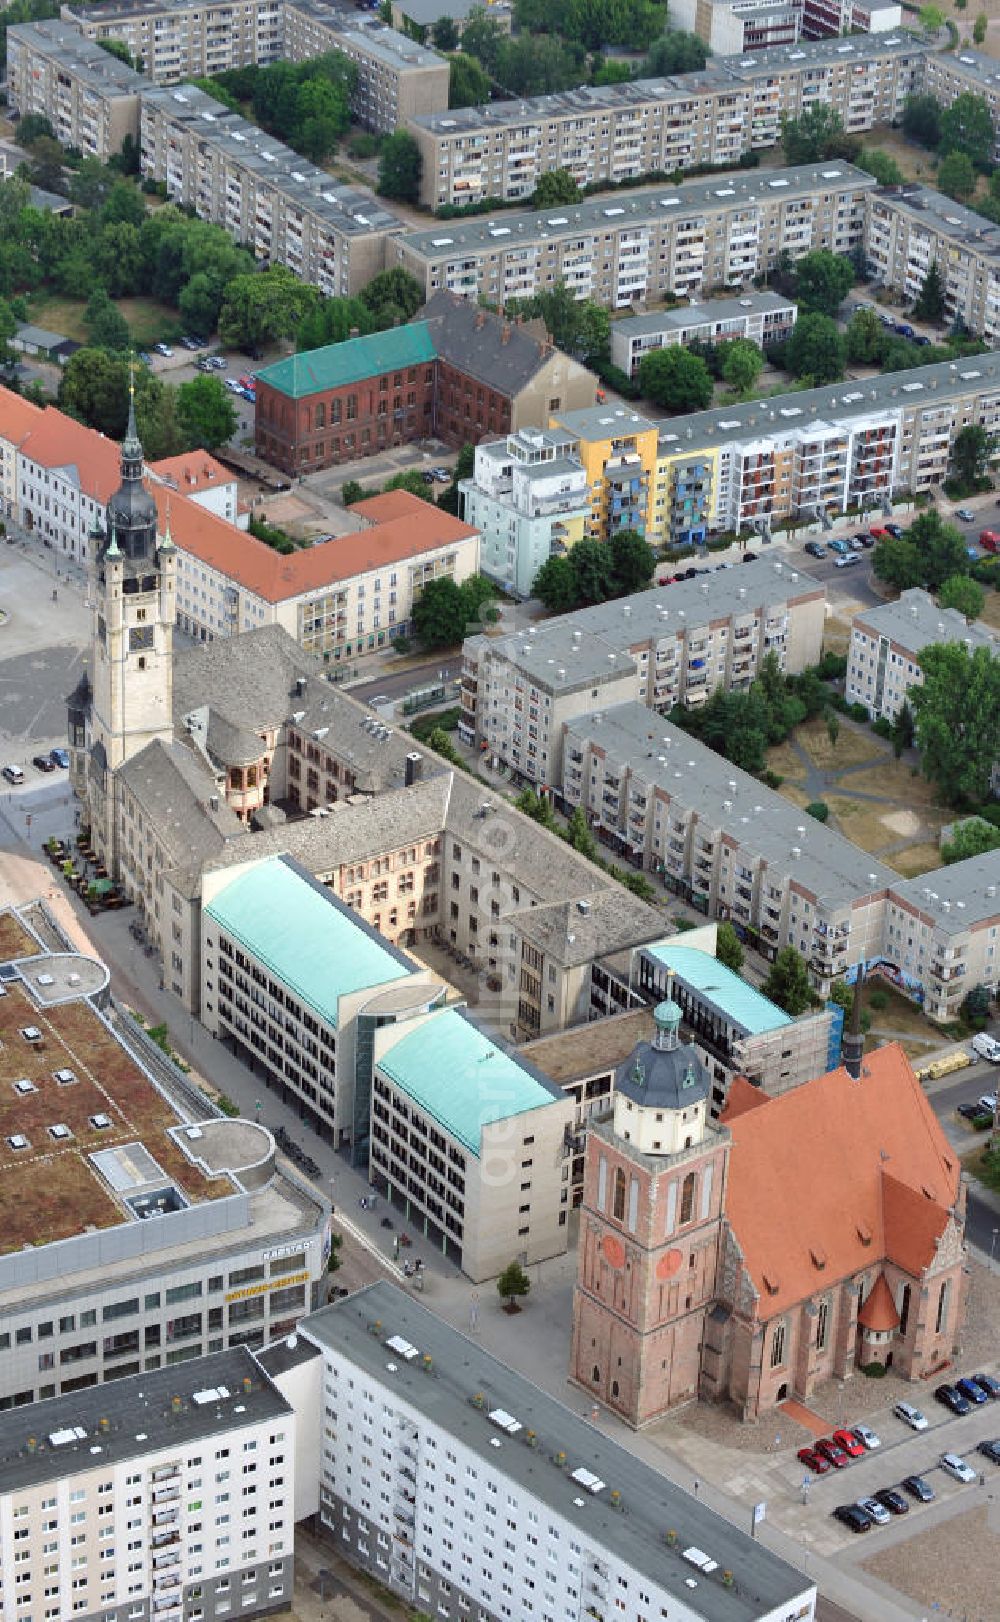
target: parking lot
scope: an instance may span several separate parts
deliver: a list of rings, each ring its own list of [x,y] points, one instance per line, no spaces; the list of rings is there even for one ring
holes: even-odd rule
[[[152,372],[177,386],[203,375],[214,376],[225,384],[233,383],[259,369],[266,362],[251,360],[244,352],[223,350],[214,342],[192,350],[178,343],[169,346],[169,355],[153,352],[143,357]],[[254,403],[243,396],[227,388],[237,416],[238,426],[233,442],[240,446],[248,438],[252,442],[254,434]],[[222,361],[222,365],[207,370],[198,363],[210,358]]]

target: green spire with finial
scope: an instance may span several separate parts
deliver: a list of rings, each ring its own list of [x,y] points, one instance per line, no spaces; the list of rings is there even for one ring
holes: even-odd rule
[[[142,461],[143,452],[137,429],[135,410],[135,389],[134,358],[130,353],[129,366],[129,406],[126,433],[122,448],[123,458],[132,461]]]
[[[116,531],[114,525],[111,526],[109,543],[105,553],[105,558],[120,559],[122,555],[117,543]]]
[[[170,552],[176,549],[172,540],[170,521],[170,505],[168,500],[166,512],[165,531],[159,546],[160,552]]]

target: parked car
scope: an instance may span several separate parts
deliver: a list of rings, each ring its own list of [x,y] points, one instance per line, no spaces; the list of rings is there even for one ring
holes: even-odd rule
[[[887,522],[884,526],[887,533],[894,538],[900,538],[904,533],[903,527],[895,523]]]
[[[967,1401],[975,1406],[984,1405],[989,1399],[987,1393],[983,1391],[976,1381],[967,1377],[962,1377],[956,1383],[956,1388]]]
[[[835,567],[840,568],[844,568],[858,564],[861,560],[857,553],[851,552],[844,556],[838,557],[835,561]]]
[[[51,773],[56,769],[54,761],[47,755],[40,754],[32,757],[32,764],[40,771],[44,773]]]
[[[872,1518],[856,1504],[844,1504],[836,1507],[832,1512],[833,1516],[849,1528],[853,1533],[858,1534],[868,1532],[875,1523]]]
[[[859,1500],[857,1507],[867,1514],[876,1525],[886,1525],[890,1523],[891,1517],[888,1509],[881,1504],[877,1497],[866,1497]]]
[[[242,385],[236,380],[232,378],[228,378],[224,380],[225,386],[229,391],[238,394],[242,394],[243,390]]]
[[[972,510],[966,507],[961,507],[956,510],[955,516],[961,521],[965,523],[971,523],[975,522],[976,515]]]
[[[903,1515],[909,1512],[909,1505],[904,1495],[896,1488],[880,1489],[874,1496],[879,1504],[893,1515]]]
[[[946,1452],[940,1456],[940,1466],[957,1481],[964,1484],[976,1481],[976,1471],[958,1454],[951,1452]]]
[[[984,1032],[974,1036],[971,1045],[974,1054],[992,1063],[1000,1063],[1000,1041]]]
[[[253,388],[244,388],[240,391],[243,397],[249,402],[255,404],[256,400],[256,390]]]
[[[992,1112],[982,1108],[978,1102],[972,1102],[957,1106],[957,1113],[971,1123],[982,1123],[983,1127],[989,1124],[988,1118]]]
[[[194,351],[202,347],[201,341],[190,335],[186,335],[181,338],[181,343],[184,348],[190,351]]]
[[[155,353],[165,358],[173,358],[174,352],[171,347],[164,343],[160,342],[153,346]]]
[[[824,1438],[815,1444],[815,1451],[825,1458],[834,1468],[839,1469],[846,1467],[849,1462],[848,1454],[833,1440]]]
[[[882,540],[888,538],[889,532],[884,525],[877,526],[873,525],[870,529],[870,533],[876,541]]]
[[[433,472],[428,469],[422,469],[420,475],[423,482],[428,486],[433,485],[435,481]]]
[[[451,483],[453,476],[452,471],[443,466],[438,466],[431,469],[432,475],[437,482],[446,483]]]
[[[933,1501],[935,1497],[934,1490],[921,1475],[909,1475],[903,1479],[901,1484],[906,1491],[919,1502],[926,1503]]]
[[[830,1462],[823,1455],[808,1447],[802,1447],[797,1454],[797,1459],[810,1470],[819,1475],[827,1473],[831,1467]]]
[[[893,1405],[892,1413],[912,1429],[916,1431],[923,1431],[929,1428],[929,1423],[923,1412],[906,1401],[900,1401]]]
[[[988,1093],[980,1096],[978,1103],[981,1110],[985,1113],[989,1113],[996,1114],[997,1102],[997,1095]]]
[[[69,753],[65,748],[59,747],[54,747],[50,752],[50,757],[56,766],[64,769],[68,769],[70,764],[70,758]]]
[[[750,551],[743,552],[740,562],[745,563],[752,563],[757,561],[757,554]]]
[[[24,775],[23,771],[19,766],[12,764],[7,764],[2,769],[2,777],[12,784],[17,785],[24,783]]]
[[[853,1427],[853,1434],[866,1450],[873,1451],[881,1447],[881,1441],[878,1435],[869,1427],[865,1424],[858,1424]]]
[[[826,555],[825,548],[819,543],[815,541],[809,541],[805,543],[804,550],[807,554],[815,558],[823,559]]]
[[[968,1414],[971,1410],[971,1405],[968,1399],[953,1385],[949,1383],[944,1383],[935,1388],[934,1395],[937,1400],[954,1414],[959,1416]]]
[[[827,543],[827,549],[841,556],[849,555],[849,549],[848,544],[844,539],[836,538]]]
[[[1000,1399],[1000,1382],[993,1376],[982,1373],[978,1373],[971,1377],[990,1398],[995,1400]]]
[[[210,373],[213,369],[213,365],[211,360],[207,358],[200,358],[195,364],[198,370],[205,373]]]
[[[1000,1439],[984,1440],[977,1444],[977,1451],[994,1463],[1000,1465]]]
[[[875,538],[870,533],[864,532],[857,537],[865,549],[871,549],[875,547],[876,543]]]
[[[913,343],[920,347],[929,347],[932,342],[931,338],[918,334],[912,340]]]
[[[208,358],[208,364],[211,369],[216,370],[225,370],[229,362],[223,355],[215,355]]]
[[[850,1458],[858,1458],[863,1456],[865,1452],[865,1447],[851,1430],[839,1429],[833,1432],[833,1441],[847,1453]]]

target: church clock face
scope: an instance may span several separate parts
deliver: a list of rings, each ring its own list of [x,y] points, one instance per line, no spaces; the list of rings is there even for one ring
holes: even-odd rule
[[[129,647],[131,652],[152,650],[154,646],[154,626],[139,626],[130,628],[129,635]]]

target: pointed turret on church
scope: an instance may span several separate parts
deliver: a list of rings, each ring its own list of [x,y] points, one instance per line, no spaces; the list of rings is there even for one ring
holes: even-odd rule
[[[84,695],[89,711],[86,728],[88,743],[84,779],[80,785],[86,801],[92,841],[109,872],[117,877],[117,818],[113,780],[119,767],[155,739],[169,740],[173,737],[172,697],[176,554],[168,531],[158,539],[156,505],[144,482],[144,455],[135,424],[134,384],[130,379],[128,426],[121,450],[121,484],[107,504],[105,530],[93,535],[89,589],[92,617],[89,692]],[[71,731],[75,718],[71,699]]]

